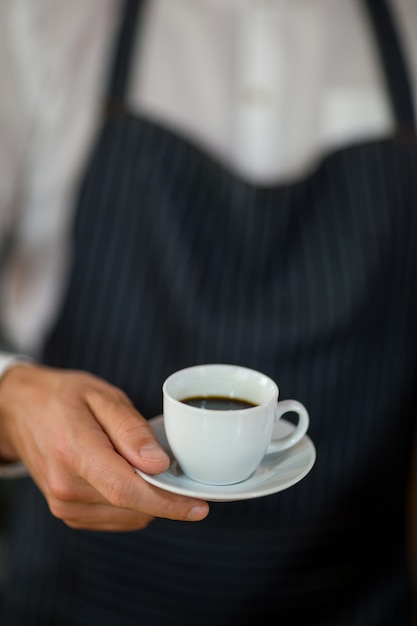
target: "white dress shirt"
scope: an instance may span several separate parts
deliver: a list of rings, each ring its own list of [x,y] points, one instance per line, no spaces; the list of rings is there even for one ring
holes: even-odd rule
[[[393,120],[377,48],[360,0],[149,0],[136,46],[128,100],[129,108],[186,137],[238,175],[259,185],[292,181],[308,173],[329,152],[349,143],[383,137],[393,130]],[[0,251],[0,329],[9,349],[0,356],[0,373],[13,362],[14,352],[36,357],[61,301],[71,260],[69,232],[77,186],[97,130],[102,93],[121,4],[118,0],[0,0]],[[417,103],[417,2],[413,0],[390,0],[404,43]]]

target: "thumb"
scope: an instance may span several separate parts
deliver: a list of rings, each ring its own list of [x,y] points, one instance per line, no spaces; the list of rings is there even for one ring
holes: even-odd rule
[[[160,444],[152,428],[144,417],[137,411],[124,393],[117,389],[110,387],[108,393],[103,393],[103,389],[88,393],[87,401],[88,407],[107,435],[114,447],[129,463],[147,473],[155,474],[165,471],[170,466],[170,457]]]

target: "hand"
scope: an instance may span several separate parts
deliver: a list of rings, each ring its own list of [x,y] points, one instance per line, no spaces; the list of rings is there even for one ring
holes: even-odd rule
[[[37,365],[27,367],[17,365],[6,373],[0,383],[0,455],[7,460],[22,460],[45,497],[52,513],[72,528],[109,531],[135,530],[146,527],[154,517],[194,521],[202,520],[208,514],[208,505],[204,501],[168,493],[149,484],[134,472],[132,465],[148,473],[160,473],[169,467],[169,458],[157,441],[150,425],[135,409],[130,401],[122,391],[99,378],[85,372],[61,370]]]

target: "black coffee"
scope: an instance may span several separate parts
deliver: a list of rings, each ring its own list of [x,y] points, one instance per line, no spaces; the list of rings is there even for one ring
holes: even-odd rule
[[[192,397],[186,397],[180,401],[184,403],[195,407],[213,410],[240,410],[257,406],[256,404],[246,400],[238,398],[234,398],[219,396],[194,396]]]

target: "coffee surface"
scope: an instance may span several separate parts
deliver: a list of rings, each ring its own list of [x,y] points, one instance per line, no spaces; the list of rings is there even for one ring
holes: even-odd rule
[[[186,397],[180,401],[184,403],[195,407],[213,410],[239,410],[258,406],[254,403],[244,399],[219,396],[194,396],[192,397]]]

